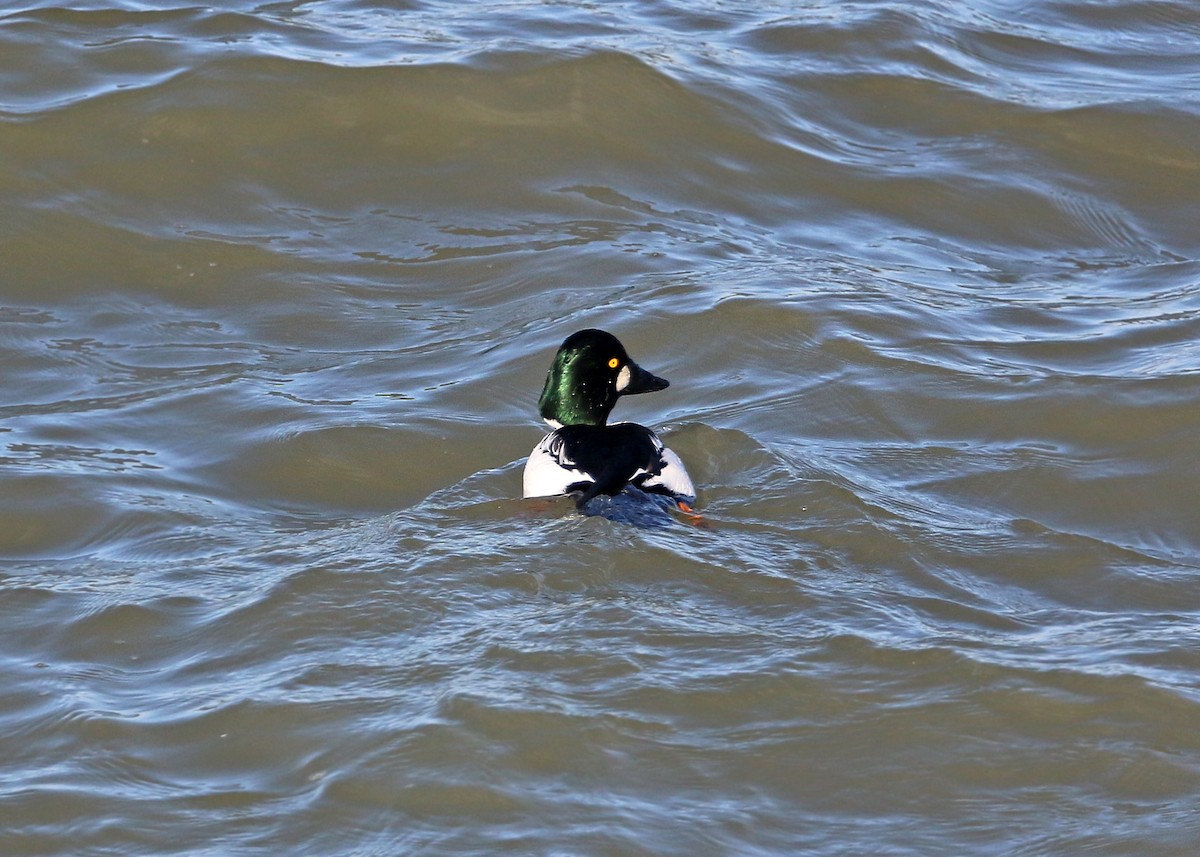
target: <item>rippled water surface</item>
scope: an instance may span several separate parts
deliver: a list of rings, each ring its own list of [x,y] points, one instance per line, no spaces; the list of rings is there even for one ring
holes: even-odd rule
[[[1200,7],[1190,0],[992,2],[323,2],[6,4],[0,17],[0,853],[7,855],[444,854],[668,855],[1015,854],[1194,855],[1200,825]],[[659,428],[696,478],[703,522],[644,528],[576,514],[570,502],[520,500],[522,460],[543,433],[535,403],[554,348],[570,331],[609,328],[671,389],[623,401],[616,414]]]

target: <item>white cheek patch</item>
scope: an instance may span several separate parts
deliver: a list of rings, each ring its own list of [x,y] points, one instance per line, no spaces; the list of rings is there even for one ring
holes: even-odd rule
[[[623,365],[616,379],[615,389],[619,393],[623,392],[629,384],[632,376],[628,365]]]

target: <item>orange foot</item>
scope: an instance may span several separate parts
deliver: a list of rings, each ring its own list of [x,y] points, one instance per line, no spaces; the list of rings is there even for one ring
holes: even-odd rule
[[[702,515],[694,511],[692,507],[687,503],[683,501],[677,501],[677,507],[687,518],[689,523],[696,526],[708,528],[709,524]]]

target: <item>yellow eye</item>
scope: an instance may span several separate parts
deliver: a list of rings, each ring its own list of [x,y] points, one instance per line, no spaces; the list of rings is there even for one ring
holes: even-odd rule
[[[614,369],[618,367],[620,362],[618,358],[614,357],[608,361],[609,368]]]

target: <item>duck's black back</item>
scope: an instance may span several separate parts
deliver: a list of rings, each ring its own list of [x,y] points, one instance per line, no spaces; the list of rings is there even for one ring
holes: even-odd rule
[[[575,469],[585,472],[592,478],[591,482],[582,481],[569,487],[570,491],[583,490],[583,496],[576,502],[581,506],[593,497],[603,494],[611,496],[618,494],[630,483],[636,484],[661,471],[661,446],[651,429],[632,423],[620,423],[608,426],[577,425],[565,426],[555,432],[556,439],[561,445],[561,451],[557,451],[561,461],[570,462]]]

